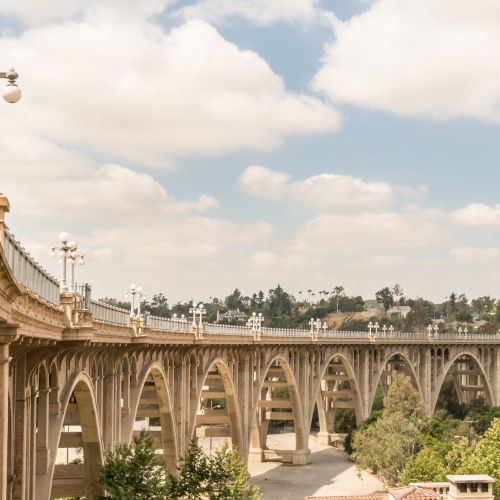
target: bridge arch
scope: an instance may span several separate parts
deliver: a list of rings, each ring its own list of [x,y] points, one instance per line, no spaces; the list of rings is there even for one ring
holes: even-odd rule
[[[230,437],[232,447],[239,450],[240,454],[244,457],[246,448],[243,436],[241,415],[232,375],[225,359],[220,356],[210,362],[209,366],[202,374],[196,397],[197,402],[193,419],[193,438],[209,437],[212,444],[212,437]]]
[[[103,463],[102,441],[94,389],[91,379],[86,372],[80,372],[67,384],[61,403],[62,412],[60,419],[55,420],[49,424],[51,428],[51,447],[54,451],[48,473],[48,497],[85,496],[91,500],[98,495],[103,495],[103,490],[99,482],[99,469]],[[58,458],[57,453],[59,448],[81,448],[83,452],[83,462],[75,463],[57,464]]]
[[[352,410],[358,424],[362,421],[364,416],[362,400],[354,371],[349,361],[345,355],[340,353],[334,353],[327,358],[321,369],[321,374],[319,378],[315,383],[312,393],[318,410],[319,428],[318,440],[325,444],[330,444],[332,435],[336,434],[335,429],[335,424],[338,410]],[[311,413],[309,421],[309,428],[312,423],[313,413]],[[310,406],[314,408],[314,404]]]
[[[481,357],[487,356],[492,352],[488,350],[484,351],[479,348],[477,354],[469,350],[462,350],[451,357],[444,364],[440,374],[436,379],[436,383],[435,390],[433,394],[431,411],[434,413],[436,408],[439,396],[446,378],[452,376],[454,384],[460,403],[464,403],[469,402],[476,397],[483,397],[486,403],[490,405],[494,405],[494,399],[491,384]]]
[[[177,469],[178,451],[176,431],[174,420],[170,393],[167,376],[162,365],[157,362],[153,362],[144,369],[135,382],[132,374],[128,374],[132,377],[131,383],[124,379],[121,385],[122,397],[128,398],[130,402],[130,410],[129,417],[124,423],[124,440],[127,444],[131,442],[134,435],[140,433],[140,428],[134,428],[136,422],[143,421],[148,423],[149,431],[156,449],[160,449],[168,469],[173,472]]]
[[[309,429],[306,430],[303,408],[303,402],[298,390],[297,382],[289,361],[282,355],[274,355],[263,370],[264,375],[259,384],[257,400],[253,410],[251,436],[251,447],[248,460],[255,461],[263,461],[269,459],[275,459],[292,462],[297,464],[308,463],[310,454],[308,446]],[[272,449],[268,448],[267,442],[269,423],[274,420],[293,421],[295,434],[295,450]]]
[[[425,401],[424,394],[416,371],[408,355],[400,350],[392,351],[383,359],[373,359],[374,364],[379,363],[380,369],[375,372],[376,376],[373,381],[372,389],[370,392],[369,406],[366,415],[369,416],[372,410],[375,399],[377,387],[380,385],[386,395],[392,380],[392,373],[395,372],[401,373],[407,377],[419,394],[422,401]]]

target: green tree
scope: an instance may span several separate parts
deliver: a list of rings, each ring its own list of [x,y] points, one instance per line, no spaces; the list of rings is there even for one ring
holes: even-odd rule
[[[446,479],[447,469],[442,455],[436,447],[428,446],[419,451],[415,456],[413,456],[404,468],[401,480],[401,484],[409,484],[410,482],[429,481],[445,481]]]
[[[472,300],[471,304],[473,311],[481,317],[492,312],[494,309],[496,303],[496,299],[489,296],[483,296]]]
[[[384,400],[384,409],[381,417],[368,427],[355,433],[352,446],[354,451],[353,458],[360,467],[373,469],[390,484],[399,484],[406,464],[416,451],[418,435],[422,426],[423,403],[418,393],[404,376],[396,373],[393,377],[392,383]]]
[[[154,316],[165,317],[169,317],[170,313],[168,305],[168,300],[163,293],[159,293],[152,296],[151,303],[145,304],[143,310],[149,313]]]
[[[332,293],[336,304],[336,311],[338,314],[339,310],[339,307],[340,299],[345,296],[345,290],[343,286],[335,286]]]
[[[394,303],[394,299],[393,295],[391,291],[388,287],[384,287],[384,288],[376,292],[375,296],[378,302],[382,303],[386,312]]]
[[[278,284],[276,288],[270,290],[266,302],[269,316],[272,318],[276,318],[286,316],[290,316],[292,312],[294,300],[292,296],[288,293]]]
[[[214,456],[206,456],[194,440],[192,440],[176,476],[169,474],[167,480],[166,498],[173,500],[181,499],[186,500],[199,500],[203,499],[216,500],[256,500],[260,497],[258,487],[248,485],[246,469],[236,450],[230,450],[226,441],[216,452]]]
[[[107,455],[105,462],[100,472],[100,482],[108,494],[105,498],[115,500],[164,500],[166,496],[165,475],[165,466],[156,456],[152,439],[146,431],[141,431],[140,435],[134,437],[134,446],[121,445]]]
[[[464,462],[458,472],[468,474],[476,474],[480,473],[487,474],[493,477],[496,481],[494,489],[495,498],[500,500],[500,418],[497,418],[492,421],[491,425],[488,429],[475,444],[470,454],[465,458]]]
[[[233,292],[232,294],[228,295],[225,299],[225,303],[226,307],[230,310],[235,310],[241,308],[243,305],[242,299],[242,295],[239,289],[237,287]]]

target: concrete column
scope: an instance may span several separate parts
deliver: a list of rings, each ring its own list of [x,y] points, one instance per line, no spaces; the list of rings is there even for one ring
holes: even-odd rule
[[[8,198],[1,193],[0,194],[0,245],[4,248],[5,234],[5,213],[10,212],[10,204]],[[4,498],[6,497],[1,497]]]
[[[9,380],[9,344],[0,344],[0,444],[0,498],[7,499],[7,478],[8,472],[7,468],[8,458],[8,446],[9,400],[8,396]]]
[[[26,378],[26,368],[24,360],[20,360],[16,363],[14,394],[14,420],[13,424],[14,430],[14,444],[15,448],[14,461],[14,465],[13,498],[23,500],[27,499],[28,471],[29,442],[28,421],[28,409],[27,400],[29,396],[29,389]]]
[[[103,423],[102,427],[103,431],[103,444],[105,452],[107,452],[113,449],[115,425],[114,418],[116,400],[114,390],[115,392],[115,380],[114,375],[112,372],[105,375],[104,380],[104,388],[103,386],[104,393],[102,413],[103,413]]]
[[[493,364],[493,368],[492,372],[494,373],[494,377],[492,381],[492,391],[493,405],[498,406],[500,405],[500,349],[497,345],[494,355],[496,357],[492,360]]]

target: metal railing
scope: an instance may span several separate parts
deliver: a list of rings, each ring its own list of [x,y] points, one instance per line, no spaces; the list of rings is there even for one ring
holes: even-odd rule
[[[75,293],[80,296],[81,300],[81,309],[91,309],[91,285],[87,283],[81,284],[76,283],[75,286]]]
[[[16,279],[25,287],[40,297],[53,304],[59,304],[60,290],[60,286],[58,280],[44,269],[41,265],[36,262],[31,256],[13,236],[7,229],[5,230],[4,253],[8,263]]]
[[[93,320],[99,321],[112,324],[127,325],[127,327],[130,323],[130,312],[115,306],[95,300],[90,300],[90,308]]]
[[[190,323],[186,321],[176,320],[168,318],[163,317],[153,316],[149,314],[144,314],[144,326],[151,329],[164,331],[177,332],[182,332],[187,333],[191,332],[192,327]]]
[[[204,333],[211,334],[228,335],[247,336],[251,336],[252,333],[251,328],[244,325],[232,325],[212,323],[203,323],[203,329]]]

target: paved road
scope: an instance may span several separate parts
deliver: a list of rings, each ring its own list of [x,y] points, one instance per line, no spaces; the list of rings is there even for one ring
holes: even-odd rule
[[[303,500],[306,495],[341,495],[368,494],[384,488],[378,480],[366,473],[362,473],[361,477],[357,474],[356,469],[346,453],[319,444],[311,437],[309,446],[312,452],[312,459],[311,464],[303,466],[296,466],[289,464],[282,464],[271,462],[249,464],[249,471],[252,477],[250,482],[259,486],[261,490],[263,500]],[[270,448],[276,446],[283,449],[293,449],[294,434],[268,435],[268,444]]]

